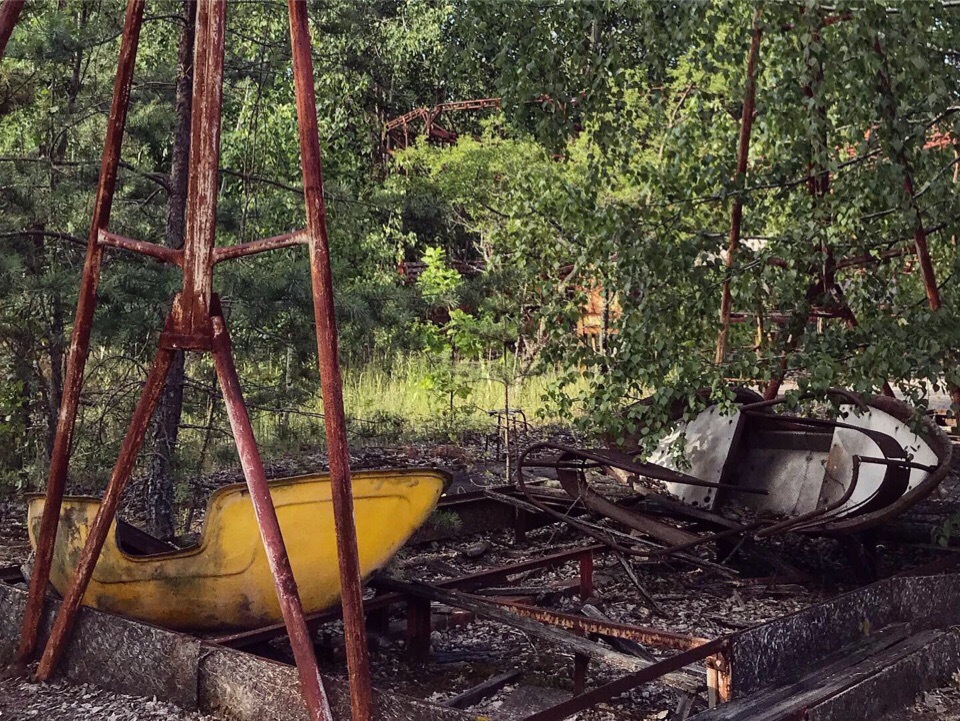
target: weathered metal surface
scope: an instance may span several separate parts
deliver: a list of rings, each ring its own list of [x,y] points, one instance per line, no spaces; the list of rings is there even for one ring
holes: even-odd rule
[[[556,645],[568,653],[579,654],[629,672],[661,666],[642,659],[615,651],[574,634],[559,630],[551,625],[540,623],[524,614],[513,612],[512,606],[502,606],[472,595],[425,584],[393,579],[376,579],[375,584],[379,587],[398,591],[410,597],[437,602],[469,611],[477,615],[520,630],[532,636]],[[684,673],[672,673],[677,669],[666,669],[655,677],[661,677],[664,683],[687,690],[696,690],[698,682],[697,678]],[[711,651],[694,660],[698,660],[716,652]]]
[[[741,123],[738,144],[736,172],[733,183],[735,187],[742,185],[746,176],[749,160],[751,134],[756,110],[756,80],[762,32],[760,26],[761,9],[755,10],[752,27],[750,47],[748,53],[744,94],[741,116]],[[738,193],[733,196],[727,254],[725,259],[726,273],[722,288],[720,318],[721,328],[717,338],[716,363],[723,363],[726,355],[732,305],[732,296],[730,287],[732,270],[740,243],[744,199],[742,194]]]
[[[525,717],[522,721],[557,721],[616,697],[646,683],[660,679],[678,670],[702,660],[723,650],[726,644],[726,638],[721,638],[706,643],[700,646],[680,653],[657,663],[586,692],[571,699],[544,710]]]
[[[388,153],[408,147],[412,139],[417,133],[414,123],[418,121],[423,124],[423,131],[432,142],[452,143],[457,141],[458,134],[440,126],[438,120],[443,113],[484,109],[499,109],[501,105],[501,98],[484,98],[472,100],[441,103],[430,108],[418,108],[396,118],[391,119],[384,124],[383,137],[384,152]]]
[[[520,455],[517,484],[533,508],[567,524],[621,552],[647,558],[680,552],[703,544],[736,536],[767,536],[787,532],[834,534],[865,530],[885,521],[919,501],[941,482],[948,471],[953,448],[943,432],[927,418],[922,420],[918,432],[913,410],[902,401],[881,396],[865,401],[854,393],[838,389],[830,392],[841,400],[840,420],[818,419],[773,412],[771,408],[784,402],[784,398],[743,403],[734,417],[720,416],[710,406],[689,423],[697,432],[682,436],[686,460],[698,462],[686,474],[663,464],[681,435],[668,436],[653,455],[660,463],[637,461],[632,453],[578,449],[542,443],[532,445]],[[642,509],[621,507],[590,487],[585,471],[598,467],[628,483],[636,476],[658,481],[670,488],[704,489],[703,493],[681,493],[688,503],[668,499],[649,489],[640,490],[653,504]],[[524,480],[526,467],[552,467],[568,495],[583,507],[647,537],[646,545],[614,529],[600,527],[586,519],[546,503]],[[695,533],[641,513],[658,505],[676,518],[707,523],[720,531]],[[560,452],[554,459],[531,459],[544,449]],[[755,513],[752,520],[740,521],[744,505]],[[723,453],[707,453],[701,448],[715,444]],[[734,497],[733,521],[724,517]],[[715,507],[715,512],[704,510],[703,505]]]
[[[797,718],[839,721],[880,718],[886,712],[912,703],[921,691],[949,682],[960,660],[960,637],[954,629],[911,632],[909,624],[899,624],[884,629],[845,647],[799,675],[795,681],[763,690],[753,695],[712,709],[696,716],[697,721],[786,721]]]
[[[906,653],[895,659],[889,657],[880,659],[880,667],[872,674],[863,673],[863,678],[807,710],[807,721],[848,721],[852,719],[878,719],[889,711],[911,705],[922,692],[950,684],[960,663],[960,637],[954,629],[940,632],[932,631],[914,639],[917,647],[904,649]]]
[[[344,628],[351,692],[353,721],[366,721],[372,717],[371,684],[351,486],[350,463],[338,352],[338,343],[323,190],[322,168],[314,86],[314,78],[307,10],[307,4],[296,0],[288,0],[293,66],[305,204],[307,222],[314,311],[329,466],[333,490],[332,494],[340,570]]]
[[[105,492],[76,565],[76,570],[64,595],[63,603],[58,613],[36,672],[37,679],[42,681],[50,678],[70,637],[75,619],[108,533],[113,523],[122,493],[132,473],[138,453],[162,391],[173,356],[172,351],[161,349],[157,354],[142,391]],[[60,510],[62,494],[53,505]],[[43,529],[43,519],[41,519],[41,534]]]
[[[282,621],[267,556],[260,541],[253,503],[244,483],[220,487],[209,500],[201,538],[196,545],[182,550],[164,543],[132,553],[123,549],[119,523],[109,532],[83,601],[86,605],[169,628],[185,630],[214,630],[255,628]],[[337,603],[340,587],[328,475],[313,475],[272,481],[268,484],[304,607],[313,613]],[[430,512],[448,479],[441,471],[418,470],[360,471],[354,478],[362,576],[366,577],[384,565]],[[66,590],[100,503],[99,498],[67,497],[64,502],[51,576],[52,585],[61,593]],[[29,498],[27,526],[34,544],[45,499],[41,495]]]
[[[293,232],[236,245],[218,247],[214,249],[213,262],[218,263],[222,261],[248,256],[272,250],[302,245],[308,243],[309,237],[304,229]]]
[[[261,460],[233,361],[230,342],[222,316],[212,316],[214,361],[225,405],[265,551],[269,568],[275,584],[277,599],[300,676],[301,688],[312,721],[331,721],[332,714],[320,674],[310,634],[305,622],[302,603]]]
[[[954,600],[960,596],[960,574],[943,576],[899,577],[887,579],[828,601],[745,631],[732,637],[731,652],[733,661],[732,686],[734,698],[752,694],[766,687],[791,681],[822,659],[878,629],[898,623],[909,623],[914,630],[942,628],[960,623],[960,608]]]
[[[4,56],[6,47],[13,30],[17,23],[26,0],[4,0],[0,5],[0,60]]]
[[[130,472],[175,350],[212,350],[241,460],[250,489],[281,609],[298,665],[305,699],[311,719],[331,718],[296,588],[241,393],[219,304],[212,292],[220,139],[226,2],[217,0],[198,4],[194,61],[186,235],[182,253],[183,289],[174,299],[151,375],[138,405],[103,502],[100,506],[36,674],[46,680],[55,668],[114,517],[119,498]],[[339,373],[336,363],[336,338],[323,212],[310,52],[305,5],[290,2],[298,109],[300,114],[314,290],[322,368],[333,368],[322,373],[333,484],[333,502],[340,559],[341,587],[348,610],[360,599],[360,584]],[[64,397],[38,545],[38,562],[32,583],[33,596],[24,625],[22,659],[32,654],[62,499],[66,464],[88,344],[100,264],[101,239],[136,252],[158,256],[152,245],[103,234],[109,214],[144,2],[131,0],[125,25],[112,112],[68,368]],[[348,612],[346,623],[353,681],[357,689],[354,710],[356,718],[369,718],[369,668],[355,661],[366,654],[361,618],[359,651],[356,625]],[[309,128],[303,129],[306,109]]]
[[[928,417],[917,417],[915,409],[898,399],[885,396],[875,396],[868,399],[869,406],[887,414],[903,424],[901,430],[903,443],[909,451],[916,443],[913,427],[919,428],[919,439],[934,453],[938,460],[936,468],[927,474],[925,478],[918,481],[911,470],[908,490],[889,505],[857,516],[832,522],[830,531],[844,533],[867,530],[878,526],[903,513],[928,496],[939,486],[950,470],[954,451],[954,447],[947,435]],[[846,420],[852,424],[859,423],[854,415]]]
[[[711,406],[689,421],[681,421],[659,444],[648,460],[652,463],[680,472],[681,468],[673,451],[682,437],[684,466],[683,470],[691,476],[720,485],[731,449],[737,439],[741,424],[738,410],[723,416],[717,406]],[[717,502],[717,494],[714,489],[669,482],[664,483],[666,490],[684,503],[710,511],[714,510]]]
[[[123,249],[149,256],[161,261],[180,266],[183,261],[183,251],[143,241],[130,239],[101,229],[99,236],[100,245]]]
[[[30,598],[24,618],[18,657],[24,663],[32,658],[37,646],[37,636],[52,557],[61,499],[63,495],[85,364],[87,359],[100,272],[101,256],[99,233],[108,225],[116,184],[122,142],[144,9],[145,0],[129,0],[127,7],[99,178],[70,347],[67,354],[59,414],[51,457],[46,491],[49,503],[42,522],[41,541],[37,549],[30,584]]]
[[[219,170],[225,21],[226,3],[222,0],[208,0],[197,5],[188,190],[183,263],[182,317],[176,318],[175,331],[191,335],[205,335],[210,333],[209,318],[211,308],[213,253],[215,241]]]
[[[708,639],[641,626],[594,619],[531,606],[524,604],[494,600],[490,601],[507,608],[517,615],[584,634],[593,634],[631,640],[658,648],[685,650],[703,645]]]

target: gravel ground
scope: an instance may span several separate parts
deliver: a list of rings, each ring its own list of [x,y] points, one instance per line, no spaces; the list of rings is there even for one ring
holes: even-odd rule
[[[960,721],[960,670],[954,676],[952,685],[921,694],[913,705],[905,709],[885,715],[880,721]]]
[[[28,679],[20,677],[0,678],[0,721],[38,720],[45,721],[214,721],[215,717],[196,713],[185,712],[175,706],[150,699],[129,696],[107,692],[89,685],[73,685],[58,681],[42,684],[33,683]]]

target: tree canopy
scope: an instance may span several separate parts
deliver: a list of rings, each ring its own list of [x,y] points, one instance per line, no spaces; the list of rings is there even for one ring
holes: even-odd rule
[[[957,172],[960,10],[941,2],[777,3],[597,0],[503,4],[486,0],[326,0],[310,4],[319,115],[343,356],[348,364],[415,351],[446,358],[516,356],[527,373],[548,366],[562,373],[550,394],[562,413],[619,438],[657,430],[669,405],[707,386],[719,399],[734,382],[776,390],[784,377],[792,394],[817,393],[835,385],[877,393],[887,384],[918,401],[958,381]],[[123,3],[67,0],[27,7],[0,67],[0,461],[16,479],[36,478],[52,435],[118,48]],[[232,4],[228,14],[219,240],[226,245],[293,230],[303,217],[294,104],[284,3]],[[292,249],[218,268],[217,278],[254,405],[293,408],[315,394],[308,273],[304,254]],[[118,439],[178,277],[164,267],[111,251],[103,273],[92,366],[75,457],[90,474]],[[176,111],[177,44],[183,20],[181,3],[151,4],[142,37],[112,228],[133,238],[163,239]],[[390,156],[381,145],[384,122],[418,107],[488,96],[502,98],[502,112],[444,117],[458,132],[458,142],[432,146],[425,138]],[[205,361],[189,362],[184,426],[218,412],[201,391],[211,384]],[[578,331],[590,297],[604,298],[601,342]],[[425,259],[429,272],[424,282],[402,283],[397,264]],[[453,395],[459,382],[438,374],[436,386]],[[469,261],[480,275],[460,278],[457,264]],[[927,271],[932,270],[938,303],[932,310]],[[651,392],[656,403],[625,410]]]

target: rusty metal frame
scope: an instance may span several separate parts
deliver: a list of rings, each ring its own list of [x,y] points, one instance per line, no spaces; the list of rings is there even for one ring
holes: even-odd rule
[[[744,97],[742,105],[741,124],[738,141],[737,164],[734,179],[735,184],[742,184],[746,177],[748,167],[751,135],[756,109],[757,68],[759,57],[762,32],[760,25],[761,9],[757,8],[754,14],[751,32],[751,40],[747,61]],[[719,365],[725,360],[732,305],[731,276],[736,253],[740,244],[744,200],[741,189],[734,197],[732,205],[728,246],[725,264],[726,271],[722,287],[720,316],[721,328],[718,334],[716,352],[716,361]]]
[[[742,405],[743,416],[758,418],[769,417],[786,426],[809,428],[847,429],[864,434],[878,444],[885,458],[855,456],[851,481],[839,498],[819,509],[777,522],[761,519],[742,524],[724,524],[724,517],[694,509],[690,520],[707,521],[715,515],[717,525],[728,525],[723,530],[700,535],[689,541],[669,542],[667,546],[641,549],[618,540],[609,529],[602,529],[544,503],[525,482],[524,471],[525,467],[549,467],[555,469],[562,486],[575,503],[582,501],[596,512],[636,530],[650,534],[646,518],[619,506],[589,487],[584,471],[589,468],[611,467],[655,479],[715,487],[727,492],[757,491],[729,485],[702,481],[649,462],[636,462],[631,454],[607,451],[594,451],[547,443],[538,443],[527,448],[519,457],[516,481],[528,502],[540,511],[573,527],[619,552],[642,558],[650,558],[678,554],[711,542],[733,537],[769,537],[789,532],[820,533],[847,533],[860,529],[865,522],[873,523],[878,514],[883,515],[891,502],[879,495],[884,485],[906,486],[910,470],[916,468],[928,471],[934,479],[944,472],[946,463],[933,467],[911,462],[898,442],[888,434],[838,421],[788,416],[770,416],[762,411],[784,401],[778,399]],[[883,465],[887,468],[884,484],[853,509],[863,516],[836,518],[832,514],[847,503],[854,493],[859,480],[861,465],[865,463]],[[529,455],[546,449],[560,451],[557,460],[528,460]],[[833,393],[861,408],[868,406],[855,394],[837,388]],[[684,516],[684,510],[680,504],[670,504],[677,515]]]
[[[730,664],[728,660],[729,636],[710,639],[631,624],[600,620],[551,610],[508,599],[476,595],[478,591],[532,570],[554,568],[572,562],[578,562],[580,596],[585,599],[593,593],[593,563],[595,555],[610,550],[606,545],[596,544],[573,548],[518,562],[428,584],[421,584],[424,590],[462,590],[463,603],[493,604],[514,615],[570,631],[578,635],[595,635],[632,640],[655,648],[676,650],[680,652],[590,691],[582,687],[587,661],[578,654],[573,664],[573,684],[578,693],[573,699],[557,704],[524,719],[524,721],[557,721],[699,661],[706,661],[707,692],[715,702],[727,700],[729,694]],[[406,638],[409,660],[418,661],[429,656],[432,629],[429,598],[402,590],[392,590],[365,601],[364,611],[373,617],[397,605],[406,604]],[[207,643],[242,648],[280,637],[285,633],[282,624],[206,639]],[[339,614],[336,609],[308,616],[310,628],[336,620]],[[384,578],[383,588],[408,586]]]
[[[0,60],[4,56],[6,47],[14,28],[18,22],[26,0],[3,0],[0,4]]]
[[[88,354],[102,255],[98,234],[108,226],[116,186],[121,148],[145,3],[141,0],[129,0],[127,7],[99,178],[70,347],[67,355],[58,421],[50,462],[46,492],[47,496],[36,548],[34,567],[29,586],[29,597],[23,620],[18,655],[19,662],[25,663],[33,657],[36,649],[46,587],[49,576],[63,495],[84,370]]]
[[[493,568],[434,583],[437,588],[475,591],[497,583],[505,582],[512,576],[539,569],[552,568],[571,562],[576,562],[580,565],[582,585],[581,594],[592,592],[592,562],[594,554],[607,551],[607,547],[600,543],[552,553],[541,557]],[[206,640],[222,645],[238,648],[284,636],[286,630],[282,623],[256,629],[216,637]],[[403,594],[386,593],[365,601],[363,607],[365,613],[379,611],[404,602]],[[339,608],[310,614],[306,618],[309,628],[314,629],[325,623],[335,620],[341,616]]]
[[[215,248],[224,60],[226,1],[212,0],[198,4],[194,65],[193,106],[185,244],[180,251],[110,233],[108,226],[144,8],[144,0],[128,1],[97,194],[47,488],[47,494],[18,653],[21,662],[27,662],[35,652],[63,496],[69,455],[92,326],[103,248],[114,247],[152,257],[182,268],[183,288],[173,299],[153,364],[143,389],[98,512],[35,673],[38,680],[51,678],[66,647],[80,606],[160,396],[176,350],[211,352],[276,589],[284,624],[298,668],[301,690],[312,721],[333,721],[301,603],[235,367],[227,325],[213,289],[213,268],[216,262],[305,243],[309,246],[317,343],[331,476],[353,720],[368,721],[373,713],[347,443],[325,216],[307,5],[296,0],[288,2],[307,229],[227,248]],[[0,12],[0,30],[11,28],[18,8],[15,0],[5,0]]]

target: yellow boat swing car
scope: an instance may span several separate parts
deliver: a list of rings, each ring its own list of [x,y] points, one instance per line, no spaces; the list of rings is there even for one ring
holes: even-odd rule
[[[282,621],[275,589],[246,484],[240,483],[219,488],[210,498],[200,540],[194,547],[140,555],[120,546],[115,520],[83,601],[84,605],[173,629],[207,631],[253,628]],[[361,575],[365,578],[384,565],[429,517],[450,479],[444,472],[425,469],[357,471],[352,474],[355,517]],[[271,481],[270,489],[305,612],[313,612],[332,607],[339,599],[340,587],[329,475],[309,475]],[[99,498],[66,496],[63,503],[50,578],[54,587],[63,595],[69,583],[99,506]],[[35,495],[29,499],[28,526],[31,544],[35,547],[45,498]]]

